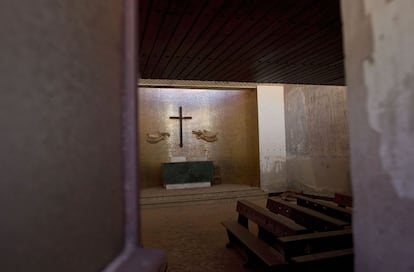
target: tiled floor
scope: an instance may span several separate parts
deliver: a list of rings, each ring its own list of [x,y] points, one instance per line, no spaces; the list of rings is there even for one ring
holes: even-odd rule
[[[195,271],[248,271],[243,268],[244,261],[234,249],[228,249],[224,246],[227,242],[227,234],[220,222],[228,220],[237,220],[237,214],[235,210],[236,204],[236,200],[214,203],[210,204],[198,204],[170,207],[154,207],[141,209],[142,219],[142,240],[144,247],[160,248],[167,252],[169,264],[169,271],[174,272]],[[265,205],[265,198],[257,200],[253,200],[254,203],[263,206]]]

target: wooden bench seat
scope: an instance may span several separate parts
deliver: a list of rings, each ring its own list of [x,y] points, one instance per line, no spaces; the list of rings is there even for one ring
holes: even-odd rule
[[[248,259],[248,264],[254,263],[259,260],[269,267],[281,266],[286,265],[284,258],[281,254],[264,242],[258,238],[244,227],[236,222],[230,221],[222,222],[222,224],[226,229],[228,233],[229,241],[228,247],[238,246],[243,245],[247,251]]]
[[[266,209],[254,204],[249,201],[245,200],[239,200],[237,203],[237,207],[236,209],[239,214],[238,221],[239,223],[247,228],[248,226],[248,220],[255,222],[259,227],[259,229],[262,228],[268,232],[275,236],[282,236],[298,234],[305,233],[309,233],[309,230],[286,217],[272,212]]]
[[[350,229],[345,229],[343,230],[332,231],[322,232],[318,232],[306,234],[287,236],[278,237],[277,239],[276,248],[287,258],[294,256],[299,256],[301,255],[319,253],[325,251],[344,249],[353,247],[352,230]]]
[[[295,204],[285,201],[280,198],[276,197],[269,197],[267,203],[267,208],[273,212],[279,214],[283,215],[308,228],[315,231],[323,231],[343,229],[345,227],[350,225],[350,223],[337,219],[315,211],[311,209],[299,206]]]
[[[352,220],[352,210],[348,208],[339,207],[334,203],[330,203],[328,202],[310,198],[296,194],[295,196],[297,200],[297,205],[309,208],[319,212],[327,215],[347,222],[351,222]]]
[[[353,249],[342,249],[340,250],[329,251],[313,254],[309,254],[301,256],[292,257],[290,260],[293,263],[301,263],[318,261],[335,258],[353,256]]]
[[[290,271],[307,271],[330,272],[334,271],[337,272],[353,272],[353,249],[349,248],[340,250],[330,251],[294,257],[290,259]]]
[[[279,198],[269,198],[267,204],[270,209],[274,209],[276,213],[256,205],[246,200],[237,201],[238,222],[221,222],[226,229],[229,239],[228,247],[236,246],[244,251],[248,261],[246,265],[264,264],[270,271],[289,271],[293,272],[304,271],[318,271],[330,271],[332,261],[344,262],[346,267],[352,269],[352,254],[345,254],[344,249],[352,248],[352,229],[340,229],[350,224],[348,223],[325,215],[316,211],[284,201]],[[249,231],[249,221],[255,222],[260,230],[257,236]],[[312,269],[317,266],[317,270]]]
[[[334,202],[338,205],[342,207],[352,207],[353,205],[353,200],[351,195],[340,193],[335,193],[334,198]]]

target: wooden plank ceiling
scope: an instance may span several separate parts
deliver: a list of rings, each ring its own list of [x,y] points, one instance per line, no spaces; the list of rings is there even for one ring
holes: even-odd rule
[[[139,24],[140,38],[139,42],[140,52],[139,65],[141,78],[150,79],[164,79],[286,83],[309,84],[344,85],[344,69],[342,43],[342,30],[339,0],[140,0],[140,20]]]

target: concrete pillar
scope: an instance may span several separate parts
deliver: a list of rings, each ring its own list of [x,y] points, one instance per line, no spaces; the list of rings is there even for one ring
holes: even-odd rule
[[[260,167],[260,182],[262,190],[269,192],[281,192],[287,190],[286,175],[286,151],[285,128],[284,92],[283,86],[269,85],[258,85],[257,87],[258,115],[259,139]]]
[[[123,1],[113,0],[60,0],[22,1],[6,0],[0,2],[0,131],[0,242],[0,271],[56,271],[65,272],[100,271],[122,250],[124,239],[124,210],[121,125],[122,118],[121,103],[123,49]]]
[[[414,204],[414,83],[414,34],[413,30],[414,20],[413,16],[414,4],[413,0],[396,0],[392,1],[382,0],[342,0],[342,13],[344,25],[344,33],[346,64],[346,75],[349,94],[349,105],[352,179],[354,200],[354,219],[355,263],[357,272],[368,271],[414,271],[413,253],[414,249],[414,218],[412,211]]]

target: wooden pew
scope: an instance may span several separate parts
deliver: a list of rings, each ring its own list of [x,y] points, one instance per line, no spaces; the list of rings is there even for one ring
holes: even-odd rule
[[[350,209],[345,208],[337,206],[336,204],[327,202],[328,201],[323,201],[302,196],[298,194],[295,194],[294,197],[295,197],[297,201],[297,205],[304,207],[306,207],[316,211],[327,215],[347,222],[351,222],[352,220],[352,210]]]
[[[259,263],[263,264],[272,271],[301,271],[306,271],[310,267],[324,265],[327,263],[338,262],[344,259],[349,263],[349,254],[344,258],[342,249],[352,248],[352,230],[349,229],[333,231],[308,233],[312,231],[280,214],[276,214],[266,209],[256,205],[246,200],[241,200],[237,202],[238,222],[222,222],[222,225],[226,228],[229,239],[228,247],[236,246],[242,249],[247,259],[246,266],[253,266]],[[257,237],[249,231],[249,221],[255,222],[259,228],[259,233]],[[315,220],[315,217],[309,217],[306,219]],[[342,222],[338,225],[346,224]],[[333,222],[339,223],[339,220]]]
[[[315,211],[311,209],[299,206],[295,204],[285,201],[280,198],[276,197],[269,197],[267,203],[267,208],[273,212],[285,216],[306,227],[312,230],[317,231],[322,231],[335,230],[342,229],[350,225],[349,223],[326,215]]]
[[[229,248],[236,246],[241,247],[246,250],[247,260],[245,267],[250,267],[254,266],[259,263],[263,263],[267,268],[277,267],[282,270],[287,264],[284,258],[280,253],[263,241],[258,238],[247,229],[243,226],[236,222],[230,221],[222,222],[222,225],[226,228],[229,240],[229,243],[225,246]]]
[[[354,256],[352,247],[347,249],[344,249],[324,252],[294,257],[290,259],[290,271],[306,271],[329,272],[353,272],[353,258]]]
[[[275,240],[277,236],[292,235],[310,232],[304,227],[299,225],[283,216],[275,214],[266,209],[256,205],[246,200],[238,200],[236,209],[238,213],[238,222],[222,222],[222,225],[226,228],[229,239],[228,247],[241,246],[247,249],[247,255],[248,259],[247,266],[251,265],[260,261],[268,267],[283,266],[287,263],[282,255],[269,245]],[[250,220],[254,222],[259,226],[259,233],[257,237],[248,231],[248,221]]]
[[[352,229],[345,229],[341,230],[322,232],[318,232],[306,234],[277,237],[277,241],[275,244],[275,248],[286,258],[284,259],[289,259],[295,256],[318,253],[326,251],[336,250],[349,248],[353,248]]]
[[[353,206],[352,202],[352,196],[350,195],[345,194],[341,193],[335,193],[334,197],[334,201],[338,206],[343,207],[351,207]]]
[[[238,223],[248,228],[248,220],[255,222],[259,227],[259,229],[265,230],[275,236],[282,236],[298,234],[311,232],[303,226],[300,225],[282,215],[276,214],[266,209],[252,203],[246,200],[238,200],[236,210],[238,213]]]

